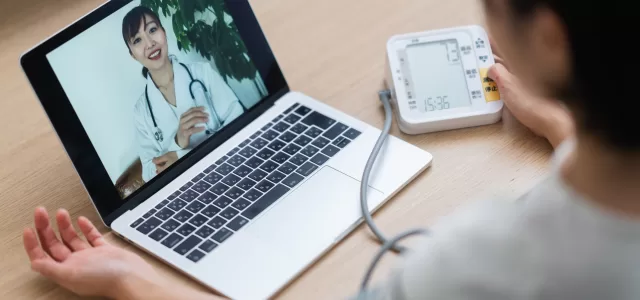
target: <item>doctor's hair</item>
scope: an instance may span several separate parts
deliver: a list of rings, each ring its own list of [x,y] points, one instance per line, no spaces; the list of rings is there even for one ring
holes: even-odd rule
[[[638,60],[622,53],[632,53],[621,49],[631,45],[623,42],[631,37],[636,36],[637,20],[636,12],[627,0],[584,0],[580,1],[570,0],[507,0],[516,28],[521,24],[526,24],[538,11],[546,10],[555,14],[562,24],[567,40],[569,49],[571,72],[570,82],[564,91],[560,91],[561,99],[574,114],[580,132],[595,137],[616,151],[630,153],[640,152],[640,120],[638,120],[636,107],[640,94],[637,81]],[[613,41],[622,42],[621,46],[614,46]]]
[[[123,19],[122,26],[122,35],[125,43],[131,54],[130,42],[132,38],[137,34],[141,24],[147,24],[147,17],[151,18],[152,20],[156,22],[158,27],[164,31],[165,31],[163,26],[158,15],[154,11],[147,7],[143,6],[137,6],[127,13]],[[142,72],[142,77],[147,78],[148,73],[148,69],[145,67],[143,67]]]

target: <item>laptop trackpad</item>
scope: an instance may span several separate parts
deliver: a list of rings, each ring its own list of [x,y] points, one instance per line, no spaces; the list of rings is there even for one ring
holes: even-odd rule
[[[307,264],[328,247],[361,217],[360,200],[360,182],[330,167],[325,166],[311,178],[302,184],[288,196],[282,200],[249,228],[249,232],[288,255],[288,262],[296,262]],[[379,191],[369,187],[368,200],[370,209],[374,208],[384,200],[383,194]]]

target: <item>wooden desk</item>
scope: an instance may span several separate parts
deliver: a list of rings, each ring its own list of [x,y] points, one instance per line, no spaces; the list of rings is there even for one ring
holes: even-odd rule
[[[21,71],[18,61],[21,53],[99,5],[103,0],[22,0],[0,2],[0,120],[2,128],[0,148],[0,216],[1,232],[0,251],[3,255],[0,271],[0,299],[72,299],[76,297],[31,272],[21,245],[21,229],[30,224],[33,207],[43,204],[50,210],[65,206],[74,216],[85,215],[98,224],[98,218],[80,182]],[[375,126],[382,127],[383,113],[375,93],[382,87],[386,40],[394,34],[482,22],[479,1],[457,0],[349,0],[271,0],[251,2],[292,88],[310,95]],[[431,224],[436,218],[473,199],[502,195],[516,197],[537,183],[546,173],[550,148],[545,141],[534,137],[507,115],[503,122],[491,126],[416,136],[402,135],[394,125],[392,133],[434,154],[433,166],[388,203],[375,217],[381,228],[390,235],[406,228]],[[283,299],[332,299],[343,298],[355,292],[364,271],[378,247],[370,238],[369,231],[361,227],[277,295]],[[145,254],[142,255],[182,284],[194,283]],[[378,280],[387,273],[396,258],[387,256],[373,279]],[[109,239],[123,246],[131,248],[110,235]]]

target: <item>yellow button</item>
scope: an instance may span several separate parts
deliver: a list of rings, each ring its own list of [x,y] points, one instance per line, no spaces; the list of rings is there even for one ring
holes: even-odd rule
[[[480,77],[482,81],[483,89],[485,97],[486,102],[497,101],[501,99],[500,93],[498,89],[497,84],[492,79],[488,77],[488,68],[480,68]]]

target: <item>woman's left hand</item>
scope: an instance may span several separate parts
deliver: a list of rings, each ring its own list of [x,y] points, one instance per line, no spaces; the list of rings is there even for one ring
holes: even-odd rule
[[[152,160],[153,162],[156,166],[156,174],[158,174],[162,172],[178,160],[177,152],[173,151],[165,154],[161,156],[157,157]]]

